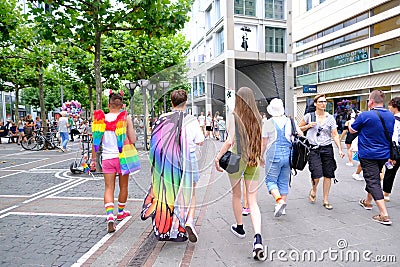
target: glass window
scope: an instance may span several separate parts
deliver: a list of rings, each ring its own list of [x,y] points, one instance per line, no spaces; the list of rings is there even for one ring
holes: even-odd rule
[[[284,0],[265,0],[265,16],[266,18],[277,19],[284,19]]]
[[[400,51],[400,38],[396,38],[388,40],[375,44],[372,46],[372,57],[376,57],[384,55],[393,53],[398,52]]]
[[[294,86],[299,86],[304,85],[313,84],[317,83],[317,73],[311,73],[313,74],[309,74],[301,76],[296,77],[295,80],[296,85]]]
[[[314,72],[316,71],[316,62],[314,62],[312,63],[300,66],[296,68],[295,67],[295,72],[297,76],[298,76]]]
[[[256,5],[255,0],[245,0],[245,15],[251,16],[255,16],[256,14]]]
[[[306,11],[310,11],[308,10],[312,9],[312,0],[306,0]]]
[[[320,71],[318,75],[319,79],[319,82],[329,81],[332,80],[361,75],[370,73],[369,72],[369,63],[368,61],[365,61],[357,63],[341,67],[323,71]]]
[[[244,13],[244,1],[242,0],[235,0],[234,5],[234,13],[237,14],[243,15]]]
[[[217,45],[216,49],[217,55],[220,55],[224,50],[224,29],[222,29],[218,32],[217,33]]]
[[[205,13],[206,25],[206,30],[209,30],[211,27],[211,7],[210,5],[208,9],[207,9]]]
[[[215,12],[216,20],[220,19],[221,17],[220,2],[220,0],[215,0]]]
[[[372,72],[376,72],[393,69],[400,68],[400,53],[395,54],[386,56],[385,56],[378,58],[372,60],[371,63],[372,68]]]
[[[400,28],[400,15],[399,15],[378,23],[373,25],[373,31],[372,36],[374,36]]]
[[[256,0],[235,0],[234,5],[234,13],[237,14],[242,15],[255,16],[256,14]]]
[[[316,55],[316,51],[317,51],[316,47],[312,47],[312,48],[305,50],[296,54],[296,60],[300,60]]]
[[[396,7],[400,6],[400,0],[391,0],[384,4],[377,7],[372,10],[373,15],[376,15],[382,13],[395,7]]]
[[[285,29],[279,28],[266,27],[265,30],[265,50],[266,52],[279,53],[284,53],[285,51]]]
[[[363,48],[339,55],[318,61],[318,69],[321,70],[327,69],[344,65],[368,59],[369,58],[368,54],[368,47],[364,47],[366,48]]]

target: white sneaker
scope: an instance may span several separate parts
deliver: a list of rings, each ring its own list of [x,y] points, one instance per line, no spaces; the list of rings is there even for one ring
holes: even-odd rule
[[[356,173],[353,173],[352,176],[355,180],[360,181],[364,180],[362,176],[361,178],[361,175]]]
[[[350,167],[354,166],[353,163],[349,162],[348,163],[347,161],[346,166],[350,166]]]
[[[283,209],[281,216],[282,215],[286,215],[286,209]]]
[[[285,202],[282,200],[281,202],[276,204],[275,207],[274,215],[275,217],[279,217],[283,214],[282,213],[286,206],[286,202]]]

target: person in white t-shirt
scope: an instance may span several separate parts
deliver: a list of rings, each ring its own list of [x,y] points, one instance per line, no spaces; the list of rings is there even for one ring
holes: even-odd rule
[[[196,186],[199,180],[198,166],[198,162],[196,156],[196,149],[198,145],[202,145],[204,141],[204,136],[201,130],[198,120],[194,116],[187,114],[184,120],[188,122],[183,126],[188,129],[192,129],[194,130],[187,131],[187,135],[190,154],[191,170],[193,177],[193,185],[192,198],[189,210],[185,227],[189,237],[189,241],[193,242],[197,242],[198,237],[194,225],[193,220],[195,213],[196,202],[195,191]],[[171,93],[171,100],[174,111],[183,111],[186,109],[187,101],[187,92],[181,89],[180,90],[176,90]]]
[[[262,135],[262,155],[265,168],[265,182],[269,192],[274,198],[276,202],[275,207],[274,216],[278,217],[286,214],[286,203],[289,190],[290,168],[290,161],[292,130],[291,120],[285,116],[283,103],[281,99],[276,98],[272,99],[267,109],[268,113],[273,117],[268,120],[263,118]],[[302,135],[300,128],[296,125],[296,131]]]
[[[198,121],[202,132],[203,134],[204,137],[206,133],[205,130],[205,117],[203,112],[201,112],[199,118],[198,116]]]

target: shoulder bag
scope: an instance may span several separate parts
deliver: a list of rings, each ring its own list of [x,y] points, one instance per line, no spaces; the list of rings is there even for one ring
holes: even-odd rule
[[[220,159],[219,162],[221,168],[225,170],[229,173],[231,174],[235,173],[239,171],[239,168],[241,156],[241,150],[240,137],[237,124],[235,119],[235,134],[237,141],[237,154],[234,153],[228,150]]]

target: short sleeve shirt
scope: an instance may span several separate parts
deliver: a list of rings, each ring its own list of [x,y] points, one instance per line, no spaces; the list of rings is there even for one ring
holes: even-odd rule
[[[337,127],[336,121],[332,115],[326,113],[326,117],[325,121],[321,124],[317,121],[317,125],[307,130],[307,138],[312,145],[326,146],[332,144],[331,135],[332,137],[332,130],[336,129]],[[304,121],[307,123],[311,122],[311,115],[312,114],[308,113],[304,115]]]
[[[390,137],[393,135],[394,127],[394,116],[391,112],[386,109],[382,108],[376,108],[373,110],[360,113],[352,125],[349,127],[358,132],[358,152],[360,158],[373,160],[376,159],[388,159],[390,156],[390,144],[385,135],[384,129],[381,122],[379,117],[374,110],[377,110],[381,115],[384,121]]]
[[[187,133],[189,145],[189,148],[190,152],[194,152],[196,149],[197,143],[200,143],[204,141],[204,137],[203,132],[202,132],[198,121],[194,116],[190,115],[186,115],[185,120],[187,123],[185,124],[185,128],[188,129]]]

